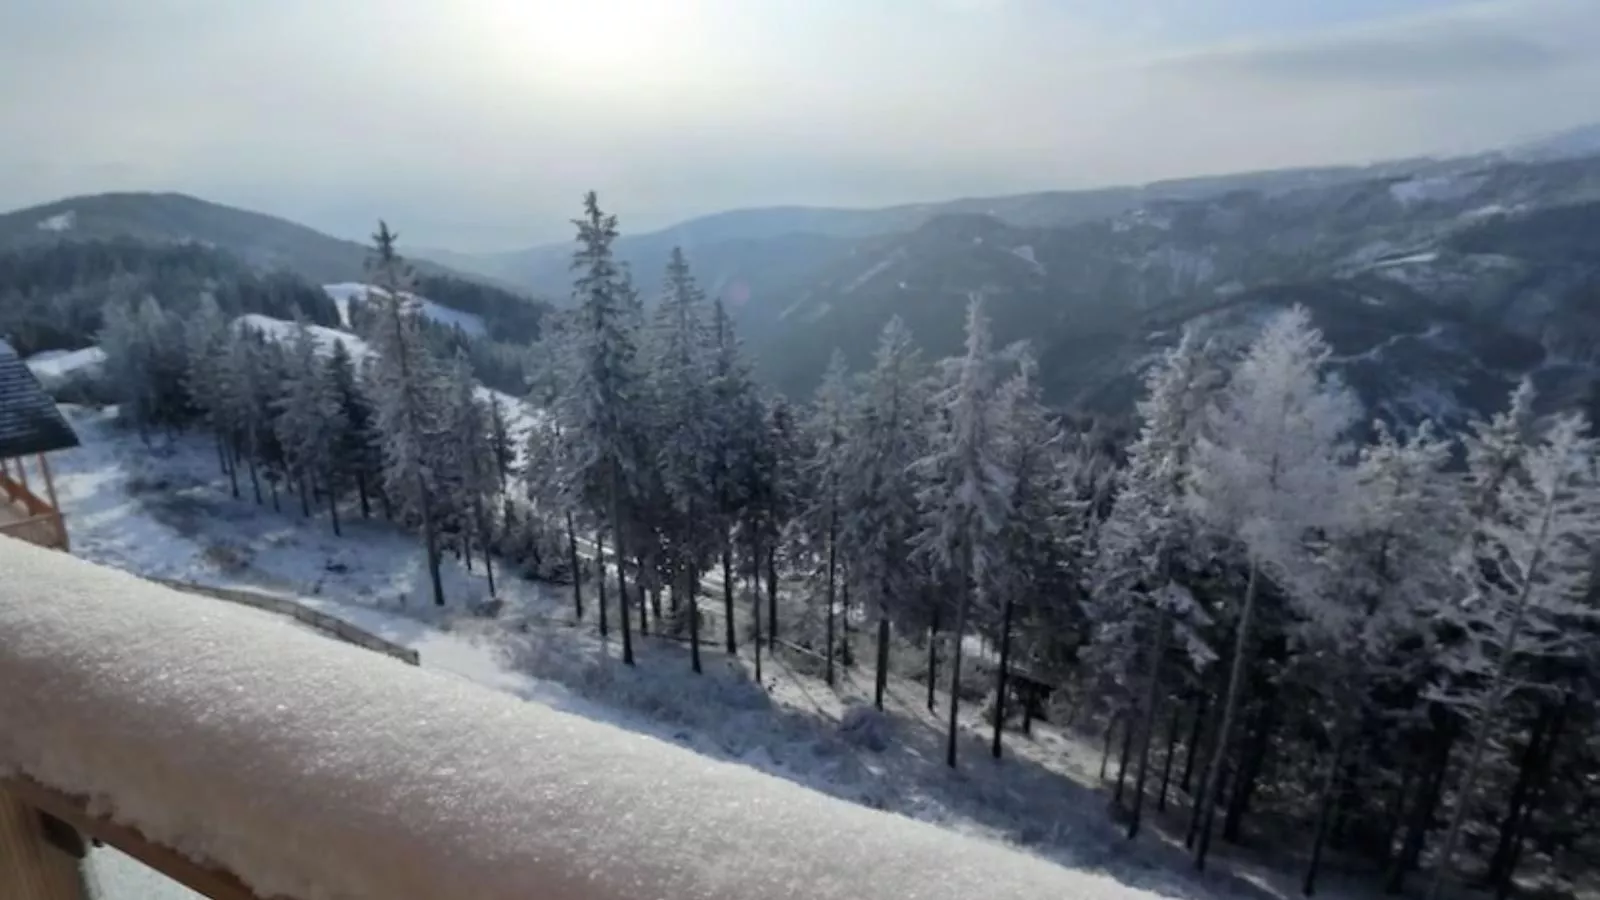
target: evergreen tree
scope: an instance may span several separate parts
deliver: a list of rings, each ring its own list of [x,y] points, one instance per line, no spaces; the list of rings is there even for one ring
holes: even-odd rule
[[[1249,578],[1235,624],[1231,666],[1220,722],[1198,800],[1200,816],[1195,865],[1203,869],[1209,848],[1223,766],[1230,747],[1245,679],[1254,618],[1263,577],[1273,578],[1288,594],[1304,597],[1316,594],[1315,567],[1309,564],[1308,540],[1314,533],[1341,526],[1348,509],[1347,433],[1357,417],[1357,403],[1346,390],[1321,372],[1331,353],[1303,307],[1295,307],[1278,315],[1254,342],[1236,368],[1196,447],[1190,477],[1192,508],[1211,529],[1237,543],[1247,559]]]
[[[445,398],[438,365],[426,347],[418,324],[417,299],[410,291],[411,271],[395,248],[396,235],[380,222],[369,264],[369,276],[379,289],[369,300],[376,313],[371,337],[376,357],[373,373],[377,433],[380,437],[384,460],[383,481],[385,496],[407,516],[421,522],[434,604],[444,606],[436,512],[439,491],[437,457],[440,438],[444,431]]]
[[[997,361],[991,346],[989,324],[978,298],[969,305],[965,356],[943,362],[944,384],[932,400],[938,412],[928,452],[914,467],[924,486],[919,497],[925,518],[916,545],[937,570],[945,574],[958,594],[950,682],[950,706],[947,741],[947,765],[956,766],[962,646],[974,593],[988,587],[1002,551],[998,538],[1010,519],[1013,478],[1003,467],[997,391]]]
[[[314,485],[320,482],[327,492],[330,516],[335,532],[339,531],[337,503],[340,486],[336,467],[342,438],[347,427],[340,396],[327,366],[319,357],[317,339],[303,321],[297,324],[285,374],[286,378],[275,404],[278,414],[274,428],[288,466],[299,484],[303,514],[309,515]]]
[[[877,596],[878,624],[874,704],[881,710],[886,689],[891,619],[905,616],[920,578],[910,560],[910,549],[918,528],[917,485],[910,468],[922,455],[928,409],[921,362],[909,330],[898,316],[889,321],[881,336],[873,370],[869,374],[849,428],[852,435],[844,486],[846,515],[841,528],[855,578]]]
[[[806,428],[810,452],[804,472],[809,499],[806,515],[808,536],[821,559],[826,582],[824,655],[826,681],[831,687],[835,682],[835,622],[837,607],[841,520],[844,512],[843,487],[849,476],[848,433],[854,402],[843,353],[836,350],[817,392]]]
[[[573,295],[579,308],[579,324],[572,330],[571,371],[566,378],[563,414],[572,448],[572,473],[583,497],[604,501],[597,503],[610,525],[616,554],[624,663],[634,664],[626,584],[626,538],[630,529],[628,489],[643,456],[638,435],[640,378],[637,368],[637,300],[613,256],[612,245],[618,235],[615,216],[603,213],[592,190],[586,195],[584,216],[576,221],[579,245],[571,265],[577,274]]]
[[[463,525],[463,550],[470,562],[472,539],[476,538],[482,550],[490,596],[496,592],[491,554],[493,497],[498,491],[499,477],[489,411],[486,404],[477,397],[477,385],[465,355],[460,354],[448,375],[445,426],[439,446],[443,453],[441,479],[449,485],[452,495],[448,504]]]

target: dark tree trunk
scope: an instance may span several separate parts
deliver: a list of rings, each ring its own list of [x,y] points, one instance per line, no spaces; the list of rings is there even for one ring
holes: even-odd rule
[[[750,528],[750,554],[747,586],[750,596],[752,614],[753,636],[751,640],[755,661],[755,677],[758,685],[763,685],[762,668],[762,630],[761,613],[762,599],[760,587],[760,562],[762,558],[758,528]]]
[[[1556,711],[1546,733],[1540,758],[1535,761],[1535,769],[1526,799],[1512,829],[1512,836],[1505,860],[1495,881],[1497,900],[1505,900],[1512,888],[1514,875],[1519,864],[1532,817],[1539,808],[1548,792],[1554,759],[1559,746],[1573,701],[1572,694],[1566,694]]]
[[[1160,790],[1158,795],[1157,810],[1165,812],[1170,785],[1171,777],[1181,724],[1182,702],[1173,705],[1168,732],[1168,742],[1164,756]]]
[[[356,471],[356,482],[361,512],[363,519],[370,519],[370,506],[365,472],[359,469]]]
[[[385,520],[392,522],[394,517],[392,501],[387,491],[383,490],[380,484],[378,492],[384,515]]]
[[[1222,833],[1223,839],[1233,843],[1239,842],[1244,817],[1248,812],[1250,803],[1265,767],[1267,758],[1271,748],[1270,737],[1274,724],[1277,697],[1270,695],[1262,698],[1260,708],[1255,717],[1255,725],[1251,732],[1248,750],[1241,762],[1236,783],[1225,818]]]
[[[1126,779],[1132,754],[1133,739],[1137,729],[1130,710],[1125,716],[1121,742],[1119,750],[1117,778],[1113,794],[1113,801],[1116,807],[1121,808],[1125,789]]]
[[[840,615],[841,635],[840,659],[842,665],[848,668],[854,668],[854,653],[851,635],[850,613],[851,609],[851,584],[848,566],[841,566],[841,602],[842,610]]]
[[[214,441],[220,469],[223,474],[228,474],[229,468],[227,456],[221,432],[214,432]]]
[[[565,514],[568,545],[569,564],[573,581],[573,594],[576,620],[581,622],[584,614],[582,591],[582,573],[577,546],[573,514],[569,509]]]
[[[1185,794],[1190,794],[1193,802],[1192,793],[1194,767],[1201,741],[1204,736],[1203,727],[1208,709],[1210,694],[1202,687],[1197,702],[1193,720],[1185,751],[1185,762],[1180,787]]]
[[[613,524],[619,609],[619,623],[621,631],[624,664],[632,666],[634,662],[629,605],[625,572],[627,555],[625,544],[626,525],[622,516],[621,474],[617,462],[614,458],[611,463],[608,481],[609,503]]]
[[[725,629],[725,645],[729,656],[737,656],[737,645],[735,629],[734,587],[732,573],[732,555],[731,540],[725,530],[723,537],[721,560],[722,571]]]
[[[768,610],[768,645],[775,654],[778,637],[778,621],[776,557],[776,546],[767,548],[766,555],[766,566]]]
[[[927,702],[928,712],[933,712],[936,707],[935,688],[937,677],[937,666],[940,617],[939,610],[936,606],[933,611],[928,640]]]
[[[644,557],[637,557],[635,561],[638,572],[636,576],[636,589],[639,596],[640,624],[640,634],[644,635],[649,633],[650,625],[649,621],[651,612],[649,600],[651,587],[654,583],[656,577],[654,569]],[[658,632],[664,631],[658,617],[656,627]]]
[[[1167,616],[1162,612],[1157,617],[1151,651],[1150,672],[1147,684],[1139,740],[1139,756],[1132,809],[1126,837],[1131,840],[1136,837],[1141,826],[1144,797],[1148,781],[1150,754],[1155,732],[1160,696],[1161,669],[1166,651]]]
[[[1316,828],[1310,858],[1302,885],[1302,893],[1308,897],[1314,895],[1316,878],[1319,870],[1323,851],[1339,794],[1340,782],[1343,772],[1346,737],[1341,734],[1337,740],[1321,795]]]
[[[874,703],[876,708],[881,711],[886,690],[890,647],[890,627],[887,615],[881,613],[878,625],[876,663],[876,673],[874,691]]]
[[[1485,881],[1498,886],[1505,878],[1513,840],[1539,764],[1542,759],[1546,732],[1553,716],[1551,709],[1542,705],[1530,727],[1529,737],[1519,761],[1517,775],[1507,804],[1507,808],[1500,822],[1495,850],[1490,859]]]
[[[482,528],[483,534],[481,548],[483,555],[484,566],[488,588],[491,599],[496,596],[496,585],[487,528]]]
[[[837,514],[833,512],[830,516],[828,543],[826,602],[825,659],[826,683],[831,687],[835,685],[835,671],[834,660],[837,557]]]
[[[302,475],[298,482],[300,499],[303,518],[309,519],[311,515],[311,496],[312,492],[305,477]]]
[[[1400,893],[1404,888],[1406,874],[1416,868],[1425,846],[1427,834],[1431,830],[1442,795],[1447,772],[1449,756],[1457,737],[1457,728],[1451,720],[1440,728],[1433,751],[1427,763],[1427,770],[1430,774],[1416,800],[1400,852],[1390,871],[1385,889],[1387,893]]]
[[[231,494],[234,499],[240,499],[240,490],[238,478],[238,448],[231,440],[227,448],[228,456],[228,463],[225,470],[229,478]]]
[[[950,700],[947,742],[947,766],[955,768],[957,763],[958,715],[960,699],[960,680],[963,651],[962,643],[966,628],[972,588],[970,583],[972,570],[971,550],[969,545],[962,567],[961,575],[962,593],[958,606],[950,678]]]
[[[441,607],[445,606],[445,601],[440,570],[440,556],[436,528],[431,508],[431,502],[426,490],[426,485],[419,476],[418,485],[423,523],[426,550],[433,598],[436,606]]]
[[[250,455],[246,455],[246,459],[247,467],[256,501],[258,506],[263,504],[263,497],[260,483],[260,479],[254,457]]]
[[[1204,774],[1198,804],[1204,811],[1202,816],[1195,861],[1196,869],[1203,871],[1210,844],[1215,808],[1222,795],[1218,788],[1223,762],[1228,752],[1238,708],[1244,693],[1252,619],[1259,589],[1260,565],[1252,562],[1241,613],[1234,631],[1233,652],[1221,719],[1213,747],[1211,761]]]
[[[683,596],[683,609],[688,617],[690,632],[691,656],[692,671],[698,674],[702,673],[702,666],[700,648],[700,620],[697,601],[697,589],[699,581],[699,574],[696,570],[694,562],[690,561],[685,568],[685,580]]]
[[[1001,642],[994,727],[992,741],[991,754],[993,758],[1000,759],[1002,750],[1002,735],[1006,709],[1006,697],[1012,622],[1014,604],[1009,596],[1003,606]]]
[[[1119,714],[1112,714],[1108,720],[1103,742],[1102,755],[1098,778],[1102,784],[1106,781],[1111,749],[1115,730],[1119,720]]]
[[[601,530],[596,532],[595,542],[596,548],[595,562],[597,571],[596,586],[598,597],[598,622],[600,635],[604,638],[609,636],[609,629],[606,579],[605,532]]]
[[[338,510],[338,501],[337,492],[331,489],[327,492],[328,506],[332,527],[336,536],[341,536],[341,528]]]
[[[277,478],[273,477],[269,472],[267,479],[268,483],[270,499],[274,512],[281,512],[281,508],[279,499],[278,484]]]

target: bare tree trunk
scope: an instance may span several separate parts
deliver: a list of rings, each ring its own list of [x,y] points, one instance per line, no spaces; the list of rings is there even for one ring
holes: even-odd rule
[[[1228,749],[1243,687],[1248,651],[1251,624],[1259,586],[1259,565],[1252,561],[1243,608],[1236,630],[1233,658],[1221,723],[1216,736],[1211,760],[1204,775],[1198,803],[1203,810],[1195,860],[1196,869],[1203,871],[1210,844],[1212,826],[1219,797],[1219,786],[1221,771]]]
[[[750,565],[747,584],[750,595],[753,630],[752,642],[755,659],[755,677],[758,685],[763,685],[762,670],[762,629],[761,614],[762,598],[760,588],[760,562],[762,558],[758,528],[750,528]]]
[[[835,635],[835,616],[837,561],[837,511],[830,513],[828,541],[826,608],[826,646],[825,650],[826,668],[826,683],[831,687],[835,685],[834,649]]]
[[[731,540],[725,528],[723,536],[721,558],[723,589],[725,628],[725,647],[730,656],[737,656],[737,646],[735,628],[734,588],[732,574],[732,557]]]
[[[999,670],[997,674],[997,694],[991,753],[993,759],[1000,759],[1002,751],[1002,735],[1006,709],[1006,698],[1011,636],[1011,629],[1014,605],[1012,599],[1008,596],[1003,606],[1001,644],[1000,651]]]
[[[1321,794],[1317,824],[1310,858],[1302,886],[1302,893],[1309,898],[1315,894],[1315,883],[1338,795],[1338,790],[1343,770],[1347,736],[1341,733],[1336,742]]]
[[[1131,814],[1126,837],[1131,840],[1137,836],[1141,826],[1142,811],[1148,776],[1151,746],[1154,736],[1160,696],[1161,670],[1166,650],[1167,615],[1164,610],[1158,612],[1152,640],[1150,668],[1144,701],[1143,718],[1139,739],[1140,743],[1138,770]]]
[[[431,501],[426,490],[426,485],[419,474],[417,485],[421,502],[425,543],[430,579],[435,605],[442,608],[445,604],[445,600],[440,570],[440,558],[436,528],[431,509]]]
[[[1119,810],[1122,806],[1126,781],[1136,729],[1132,709],[1128,709],[1124,716],[1124,725],[1118,759],[1118,766],[1116,783],[1113,794],[1113,803]]]
[[[685,578],[683,608],[689,617],[692,671],[698,674],[702,673],[702,666],[700,648],[700,621],[697,594],[699,575],[692,560],[685,568]]]
[[[611,462],[608,480],[609,503],[613,522],[613,538],[615,550],[620,621],[624,664],[632,666],[634,662],[629,608],[625,574],[625,562],[627,558],[625,543],[626,524],[622,516],[621,475],[617,461],[614,457]]]
[[[880,611],[877,633],[876,671],[874,691],[874,706],[881,711],[886,690],[890,647],[890,625],[886,611]]]
[[[958,604],[951,668],[950,687],[950,700],[947,743],[947,765],[953,769],[957,764],[958,712],[960,699],[960,676],[963,651],[962,642],[965,633],[970,602],[972,561],[970,548],[963,561],[961,577],[961,595]]]
[[[1172,711],[1167,734],[1168,740],[1164,755],[1161,782],[1157,802],[1157,811],[1165,811],[1167,804],[1174,758],[1178,742],[1178,735],[1181,725],[1182,700],[1172,704]]]
[[[935,689],[937,677],[937,666],[940,617],[938,608],[936,605],[933,611],[928,640],[927,702],[928,712],[933,712],[936,706]]]
[[[356,481],[361,512],[363,519],[370,519],[370,509],[367,485],[365,472],[359,469],[356,471]]]
[[[605,551],[605,531],[597,530],[595,540],[596,551],[595,558],[597,574],[596,578],[599,610],[599,631],[603,639],[609,636],[609,629],[607,599]]]
[[[767,548],[766,557],[766,566],[768,605],[768,646],[775,654],[778,637],[778,621],[776,557],[776,546]]]
[[[571,511],[567,509],[565,516],[568,541],[568,551],[569,561],[573,582],[573,592],[576,620],[582,622],[584,611],[582,593],[582,570],[580,566],[573,515]]]
[[[256,501],[258,506],[263,504],[263,496],[261,491],[260,480],[254,457],[246,453],[246,461],[249,474]]]
[[[337,492],[330,488],[327,492],[328,504],[332,528],[336,536],[341,536],[341,528],[338,510],[338,501]]]
[[[1098,778],[1103,785],[1107,777],[1107,772],[1113,738],[1120,714],[1114,712],[1108,720],[1103,742],[1102,755]]]
[[[240,490],[238,478],[238,459],[239,453],[235,442],[230,439],[226,448],[227,458],[227,464],[225,469],[230,481],[231,496],[235,499],[240,499]]]
[[[311,514],[311,494],[312,492],[307,479],[303,472],[298,481],[301,506],[303,518],[310,518]]]
[[[1185,751],[1185,763],[1179,788],[1186,794],[1192,794],[1194,765],[1203,735],[1203,727],[1208,709],[1210,694],[1202,685]]]

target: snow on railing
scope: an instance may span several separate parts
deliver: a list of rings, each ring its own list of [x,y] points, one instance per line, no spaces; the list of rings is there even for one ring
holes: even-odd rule
[[[253,613],[20,543],[0,540],[0,777],[22,778],[83,805],[88,812],[239,882],[261,897],[518,900],[765,900],[769,898],[1109,898],[1149,897],[1104,877],[1071,872],[989,843],[823,796],[742,766],[705,758],[673,745],[396,662]]]

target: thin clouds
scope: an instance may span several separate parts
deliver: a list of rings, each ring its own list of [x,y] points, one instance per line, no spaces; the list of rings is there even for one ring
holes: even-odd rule
[[[1259,167],[1327,163],[1486,145],[1592,118],[1600,70],[1587,51],[1600,40],[1600,1],[1502,0],[1289,37],[1216,47],[1181,46],[1184,28],[1147,28],[1129,4],[1065,3],[1042,0],[808,0],[804,5],[688,0],[673,35],[632,34],[633,53],[593,54],[607,69],[585,73],[582,47],[549,57],[515,28],[523,5],[567,0],[463,0],[442,7],[427,0],[148,0],[137,20],[106,18],[126,5],[103,0],[0,0],[0,80],[19,86],[0,109],[0,209],[105,189],[181,190],[294,218],[346,236],[361,237],[379,213],[397,221],[419,242],[493,249],[560,236],[581,191],[595,186],[632,229],[658,227],[709,209],[775,204],[865,205],[1133,181]]]

